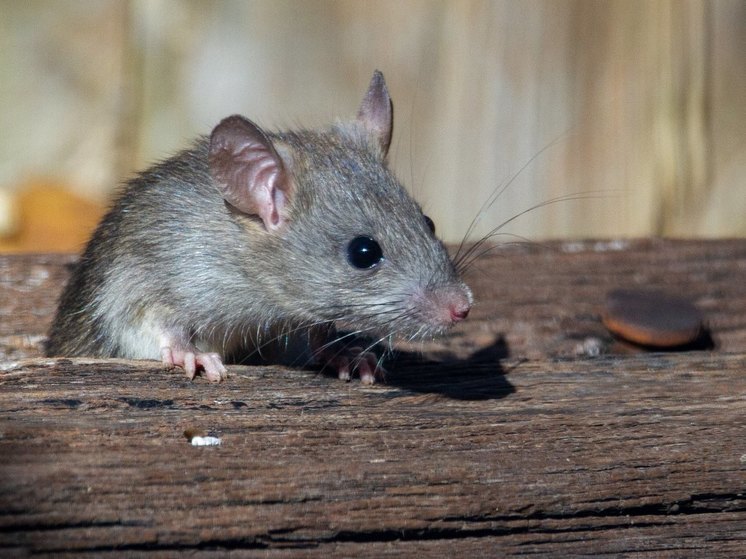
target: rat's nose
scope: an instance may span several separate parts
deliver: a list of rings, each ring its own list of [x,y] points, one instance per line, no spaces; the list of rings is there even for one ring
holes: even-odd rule
[[[426,294],[427,308],[432,318],[430,320],[435,328],[447,328],[466,319],[471,309],[472,303],[472,297],[471,292],[465,285],[454,284],[443,287],[434,289]]]
[[[449,307],[450,315],[452,322],[456,323],[461,321],[465,319],[468,315],[470,310],[470,305],[467,300],[459,303],[451,304]]]

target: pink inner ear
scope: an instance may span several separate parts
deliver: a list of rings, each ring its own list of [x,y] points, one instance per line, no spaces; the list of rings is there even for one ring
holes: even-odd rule
[[[286,203],[286,190],[279,188],[274,188],[274,202],[271,217],[272,229],[279,229],[284,223],[283,213]]]
[[[246,214],[260,216],[268,230],[275,230],[281,227],[284,222],[282,211],[285,205],[288,187],[286,176],[282,160],[274,148],[271,141],[257,125],[240,116],[233,116],[225,119],[214,129],[211,136],[209,160],[211,173],[227,202]]]

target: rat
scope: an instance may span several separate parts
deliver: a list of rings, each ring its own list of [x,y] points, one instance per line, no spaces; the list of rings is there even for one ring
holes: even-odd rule
[[[191,147],[139,174],[125,185],[91,237],[62,294],[46,345],[47,356],[90,356],[161,360],[166,366],[183,368],[189,379],[200,373],[213,382],[226,378],[225,356],[241,351],[261,352],[266,340],[281,340],[279,362],[296,338],[310,357],[348,381],[355,374],[366,384],[382,377],[383,367],[371,347],[341,347],[333,342],[349,340],[350,334],[374,336],[381,341],[394,338],[423,339],[439,335],[467,317],[474,298],[435,232],[434,225],[386,165],[393,127],[393,106],[382,73],[375,71],[355,119],[317,130],[266,131],[240,114],[223,119],[208,136],[199,137]],[[351,333],[340,338],[337,327]]]

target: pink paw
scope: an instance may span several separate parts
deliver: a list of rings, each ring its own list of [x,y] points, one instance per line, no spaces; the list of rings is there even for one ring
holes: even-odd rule
[[[340,352],[336,352],[332,351],[322,354],[321,361],[324,367],[335,370],[340,380],[350,381],[354,373],[358,374],[362,383],[367,385],[374,384],[377,379],[385,380],[386,371],[380,364],[378,358],[373,352],[365,351],[360,347],[346,349]]]
[[[161,355],[163,363],[167,366],[171,367],[178,366],[183,368],[187,377],[192,380],[195,377],[197,370],[201,368],[205,377],[210,381],[219,382],[227,377],[227,370],[223,364],[220,356],[216,353],[200,353],[193,347],[183,348],[166,346],[161,348]]]

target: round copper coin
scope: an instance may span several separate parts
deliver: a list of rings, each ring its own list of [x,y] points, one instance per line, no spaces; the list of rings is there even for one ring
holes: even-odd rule
[[[604,312],[602,318],[604,324],[609,331],[623,339],[637,344],[662,348],[685,345],[697,340],[702,330],[702,316],[693,304],[686,299],[656,290],[632,289],[618,289],[608,293]]]

